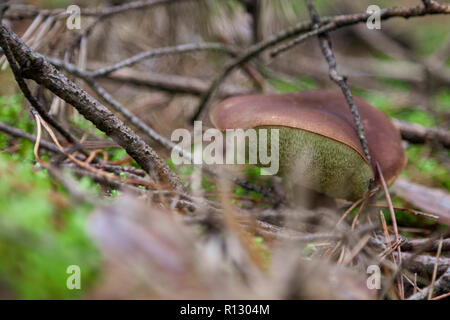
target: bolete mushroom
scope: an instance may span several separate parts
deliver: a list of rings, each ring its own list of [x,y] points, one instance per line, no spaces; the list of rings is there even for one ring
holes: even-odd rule
[[[401,143],[400,135],[387,116],[360,98],[354,97],[363,124],[371,158],[371,164],[365,157],[352,116],[344,96],[339,92],[317,90],[285,94],[260,94],[231,97],[216,105],[210,112],[210,118],[214,126],[219,129],[279,128],[279,162],[280,169],[278,173],[289,186],[299,185],[334,198],[355,200],[363,197],[372,180],[376,186],[379,182],[376,167],[377,162],[388,185],[392,182],[404,167],[406,159]]]

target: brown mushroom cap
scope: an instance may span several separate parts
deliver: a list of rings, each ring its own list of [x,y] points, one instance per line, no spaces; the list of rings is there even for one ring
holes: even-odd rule
[[[261,94],[238,96],[226,99],[214,107],[210,113],[210,119],[215,127],[222,130],[239,128],[244,129],[266,126],[281,126],[301,129],[324,136],[349,146],[360,154],[362,158],[366,161],[357,133],[353,118],[345,98],[341,92],[337,92],[316,90],[285,94]],[[379,164],[387,183],[391,183],[404,167],[406,160],[405,153],[401,144],[401,138],[399,133],[387,116],[360,98],[354,97],[365,131],[370,153],[372,158],[371,165],[373,172],[377,172],[375,163]]]

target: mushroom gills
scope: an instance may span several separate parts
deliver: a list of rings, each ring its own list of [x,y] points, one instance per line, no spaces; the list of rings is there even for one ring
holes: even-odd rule
[[[368,189],[370,181],[374,176],[372,168],[361,154],[349,146],[345,144],[321,135],[300,129],[281,126],[260,126],[261,129],[279,129],[279,170],[277,175],[282,176],[288,190],[295,190],[295,186],[299,185],[334,198],[346,199],[352,201],[362,198]],[[268,130],[268,150],[272,150],[270,145],[271,139],[270,134],[271,130]]]

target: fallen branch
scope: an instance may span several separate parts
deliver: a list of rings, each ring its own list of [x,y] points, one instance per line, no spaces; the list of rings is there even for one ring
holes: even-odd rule
[[[347,84],[346,78],[338,74],[336,60],[333,52],[331,48],[331,40],[326,32],[318,34],[318,37],[323,56],[325,57],[329,67],[329,77],[341,88],[354,119],[354,123],[357,129],[357,133],[365,156],[368,162],[371,163],[371,158],[365,133],[358,110],[353,98],[352,94]],[[306,0],[307,5],[313,26],[314,30],[318,30],[321,20],[311,0]]]
[[[8,28],[3,25],[0,28],[0,39],[2,42],[2,47],[5,51],[5,44],[9,46],[20,68],[22,76],[35,81],[51,91],[62,99],[76,108],[80,114],[90,121],[99,129],[104,132],[125,149],[130,156],[147,172],[155,178],[159,177],[166,178],[172,187],[177,190],[183,190],[184,188],[180,180],[170,169],[153,149],[149,146],[117,117],[112,112],[102,105],[60,72],[43,57],[36,54]]]
[[[402,256],[403,260],[407,260],[407,264],[406,268],[412,272],[416,273],[420,273],[425,271],[428,275],[432,275],[437,261],[436,257],[429,255],[416,255],[412,253],[408,253],[402,252]],[[437,273],[440,274],[444,273],[450,266],[450,258],[440,257],[439,260]],[[397,256],[396,252],[393,253]]]
[[[127,173],[131,173],[138,176],[143,177],[146,175],[145,171],[138,169],[134,167],[129,167],[116,165],[105,163],[94,163],[98,159],[94,159],[92,165],[92,166],[106,170],[114,173],[119,174],[123,172]],[[8,125],[4,123],[0,122],[0,131],[5,133],[13,137],[24,139],[28,140],[34,143],[36,142],[37,138],[35,135],[27,133],[21,130]],[[40,147],[48,151],[64,155],[55,144],[47,140],[41,139],[40,142]],[[97,149],[101,146],[97,145],[105,143],[106,147],[109,147],[109,141],[102,141],[97,143],[97,141],[94,143],[90,141],[86,141],[82,143],[83,149],[87,150],[92,149]],[[80,154],[76,157],[84,160],[88,157],[84,156],[86,155]],[[70,152],[69,148],[66,148],[66,152]]]
[[[15,128],[4,123],[0,122],[0,131],[10,135],[14,137],[19,138],[26,139],[34,143],[36,142],[37,138],[35,135],[29,134],[21,130]],[[48,141],[41,139],[40,142],[40,146],[49,151],[56,153],[61,153],[56,145]]]
[[[450,148],[450,134],[447,130],[438,128],[428,128],[418,124],[410,123],[398,119],[392,118],[391,120],[393,123],[400,131],[403,139],[408,141],[412,143],[419,143],[434,142],[438,143],[447,148]]]
[[[72,134],[66,130],[55,120],[49,115],[46,109],[39,100],[34,97],[31,92],[24,80],[20,66],[17,65],[17,61],[8,43],[4,38],[0,38],[0,44],[7,58],[13,72],[15,78],[22,92],[31,105],[39,114],[42,118],[56,129],[65,139],[71,143],[73,143],[76,147],[80,148],[80,144],[76,138]]]
[[[172,75],[150,72],[141,72],[130,69],[123,69],[108,75],[105,79],[106,80],[122,84],[164,91],[171,93],[191,94],[192,95],[199,96],[205,93],[208,89],[210,83],[197,78],[176,75]],[[241,95],[249,92],[234,86],[225,84],[218,93],[226,97],[228,96]]]
[[[402,268],[410,271],[414,273],[422,273],[424,272],[429,275],[432,275],[436,264],[436,257],[428,255],[420,255],[418,254],[429,248],[429,244],[423,243],[421,247],[417,247],[418,252],[412,253],[404,252],[400,252],[403,259],[403,263]],[[440,257],[437,272],[442,275],[450,266],[450,258]],[[370,244],[376,247],[378,251],[382,252],[388,249],[387,245],[383,242],[373,237],[370,240]],[[398,252],[393,252],[394,256],[398,258]],[[438,240],[432,240],[435,241],[440,241]]]
[[[433,286],[433,296],[437,296],[448,293],[450,290],[450,266],[445,273],[437,280],[436,281]],[[408,298],[408,300],[425,300],[429,296],[431,288],[427,287],[413,295]]]
[[[439,246],[440,240],[433,240],[430,244],[430,240],[425,238],[426,239],[410,239],[405,241],[401,246],[402,250],[407,251],[415,251],[416,249],[423,248],[425,245],[427,251],[435,251],[437,250]],[[450,249],[450,239],[444,239],[442,242],[442,251],[449,251]]]

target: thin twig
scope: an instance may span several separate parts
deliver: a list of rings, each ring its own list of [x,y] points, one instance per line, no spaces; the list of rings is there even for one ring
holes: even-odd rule
[[[303,42],[309,38],[328,31],[336,27],[336,23],[333,21],[329,22],[331,23],[326,24],[306,33],[305,33],[283,45],[282,45],[270,52],[270,57],[273,58],[295,46]]]
[[[210,83],[198,78],[169,74],[156,73],[148,71],[142,72],[130,69],[123,69],[107,76],[105,79],[106,80],[121,84],[160,90],[172,93],[190,94],[191,95],[199,96],[205,93],[208,89]],[[239,95],[251,92],[243,88],[242,89],[235,86],[226,84],[220,89],[218,93],[226,97],[235,95]]]
[[[129,111],[108,93],[94,80],[89,72],[81,69],[74,65],[58,59],[48,58],[51,63],[82,79],[107,103],[120,113],[132,124],[141,130],[158,143],[165,148],[170,151],[174,149],[179,151],[181,155],[187,159],[192,159],[192,155],[189,151],[181,149],[171,141],[157,133]],[[248,190],[256,191],[264,196],[273,198],[275,203],[279,204],[283,203],[283,199],[280,199],[280,197],[266,188],[249,182],[243,179],[233,177],[229,177],[234,183]],[[217,172],[210,168],[205,167],[205,171],[213,175],[217,176]]]
[[[313,25],[309,22],[301,22],[295,26],[282,31],[250,47],[232,63],[225,68],[214,80],[208,90],[204,95],[193,118],[195,120],[201,118],[206,111],[207,106],[215,92],[228,75],[237,67],[247,62],[267,49],[272,47],[285,40],[289,39],[302,33],[313,30]],[[396,17],[402,17],[406,19],[413,17],[423,16],[429,14],[450,14],[450,4],[443,4],[438,7],[430,8],[426,8],[423,6],[418,6],[410,8],[400,7],[395,7],[382,9],[380,13],[380,19],[384,20]],[[323,17],[320,23],[325,24],[333,23],[323,29],[320,29],[321,32],[330,32],[346,26],[366,22],[370,15],[369,13],[359,13],[357,14],[339,15],[332,17]],[[316,35],[317,31],[310,34],[309,37]]]
[[[450,292],[450,266],[445,273],[434,283],[434,287],[433,291],[439,296]],[[415,294],[409,297],[408,300],[425,300],[429,295],[430,291],[430,287],[425,287],[422,291]]]
[[[440,295],[441,296],[437,296],[431,299],[432,300],[440,300],[446,298],[450,296],[450,292],[448,292],[448,293]]]
[[[414,251],[418,248],[422,248],[425,244],[427,246],[426,251],[434,251],[438,250],[439,246],[441,246],[441,250],[444,251],[450,251],[450,239],[443,239],[442,242],[442,246],[440,240],[434,240],[430,242],[430,239],[423,238],[425,239],[408,239],[403,243],[401,247],[403,251]]]
[[[450,134],[448,130],[439,128],[428,128],[418,124],[410,123],[398,119],[392,118],[391,120],[395,127],[400,130],[403,139],[408,141],[412,143],[418,143],[435,142],[441,144],[446,148],[450,148]]]
[[[223,52],[232,56],[236,56],[236,51],[229,47],[219,43],[191,43],[187,44],[184,44],[172,47],[168,47],[146,51],[138,54],[130,58],[126,59],[111,66],[106,67],[96,71],[91,74],[91,77],[95,78],[98,77],[103,77],[109,74],[122,68],[128,67],[133,65],[144,60],[152,58],[159,56],[171,54],[179,54],[191,52],[202,51],[214,51]]]
[[[34,143],[36,142],[38,138],[34,135],[30,134],[4,123],[0,122],[0,131],[10,135],[17,138],[21,138],[26,139]],[[52,143],[46,140],[41,139],[40,142],[40,146],[49,151],[57,153],[59,152],[58,148]]]
[[[367,203],[370,199],[369,197],[365,197],[363,201],[354,218],[351,225],[351,230],[354,230],[359,217],[361,213],[364,209],[366,207]]]
[[[360,199],[359,199],[355,202],[346,210],[337,223],[336,226],[337,227],[344,221],[348,214],[361,203],[362,200],[363,202],[363,198],[362,198]]]
[[[34,97],[30,91],[22,75],[22,72],[17,64],[17,62],[9,45],[5,38],[0,37],[0,45],[3,49],[6,57],[7,57],[15,78],[22,92],[33,108],[40,114],[42,118],[54,127],[65,139],[71,143],[73,143],[76,147],[81,149],[81,145],[75,137],[61,126],[61,125],[48,114],[44,106],[36,99]]]
[[[357,133],[365,156],[368,162],[371,163],[371,158],[367,141],[363,125],[356,105],[354,101],[353,96],[348,86],[346,78],[338,74],[336,60],[333,52],[331,48],[331,41],[327,33],[321,32],[318,36],[321,50],[329,66],[329,76],[341,89],[349,106],[351,112],[357,129]],[[313,26],[314,30],[318,30],[321,21],[313,3],[312,0],[306,0],[306,2]]]
[[[442,247],[443,239],[442,237],[441,237],[436,255],[436,262],[433,271],[432,280],[430,286],[428,297],[428,301],[429,299],[430,301],[433,296],[433,292],[436,279],[439,261],[440,256]]]
[[[42,134],[41,123],[40,118],[38,114],[36,114],[34,115],[36,122],[36,126],[37,130],[36,139],[33,151],[37,162],[41,163],[41,160],[39,156],[39,148],[41,140]]]
[[[378,163],[377,162],[376,166],[381,183],[388,205],[396,240],[400,239],[397,223],[394,209],[393,208],[392,201],[381,169]],[[402,299],[404,299],[403,279],[401,274],[400,279],[399,290],[401,298]],[[402,263],[401,249],[399,245],[397,248],[398,258],[398,265],[401,265]]]
[[[137,117],[115,99],[107,92],[94,80],[88,78],[87,82],[94,91],[97,94],[109,105],[124,116],[129,122],[147,134],[147,135],[160,144],[170,150],[174,148],[179,149],[176,144],[160,135]]]

